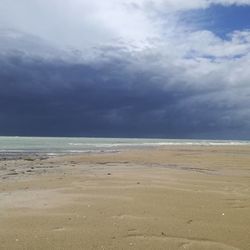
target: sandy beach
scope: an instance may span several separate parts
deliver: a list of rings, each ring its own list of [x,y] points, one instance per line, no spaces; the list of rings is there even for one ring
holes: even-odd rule
[[[0,159],[0,249],[7,250],[46,250],[78,250],[82,249],[119,250],[134,249],[143,250],[171,250],[180,249],[199,250],[203,249],[224,250],[250,250],[250,146],[168,146],[159,148],[136,149],[110,153],[86,154],[55,157],[47,157],[36,155],[26,155],[14,158],[9,157]]]

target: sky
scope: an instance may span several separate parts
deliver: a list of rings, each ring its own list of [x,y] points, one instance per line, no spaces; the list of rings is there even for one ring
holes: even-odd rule
[[[132,137],[214,139],[250,139],[250,0],[94,0],[90,1],[84,0],[0,0],[0,135],[27,136],[67,136]]]

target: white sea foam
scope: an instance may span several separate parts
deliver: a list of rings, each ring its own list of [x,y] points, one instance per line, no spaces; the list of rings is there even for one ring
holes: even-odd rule
[[[110,152],[115,151],[126,148],[135,148],[167,146],[190,146],[194,145],[201,146],[239,146],[250,145],[250,141],[214,140],[184,140],[162,139],[132,139],[110,138],[52,138],[30,137],[0,137],[0,153],[25,153],[29,152],[34,153],[56,154],[65,153],[80,153],[103,152]]]

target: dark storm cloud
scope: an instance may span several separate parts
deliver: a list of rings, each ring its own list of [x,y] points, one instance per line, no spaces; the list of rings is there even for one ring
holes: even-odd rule
[[[250,138],[250,73],[249,69],[250,57],[250,32],[247,28],[247,11],[241,12],[236,16],[242,15],[242,20],[237,27],[224,22],[227,15],[220,15],[206,23],[199,19],[199,15],[211,9],[216,12],[215,4],[221,4],[220,10],[235,9],[237,5],[245,5],[237,9],[246,10],[245,4],[249,4],[249,0],[216,0],[212,1],[200,0],[185,1],[159,0],[133,0],[128,2],[124,0],[109,0],[101,1],[73,0],[69,1],[51,0],[26,1],[0,0],[0,135],[96,136],[115,136],[188,138]],[[215,29],[219,24],[226,24],[221,26],[224,36],[218,36]],[[184,13],[188,13],[187,20]],[[213,28],[210,21],[214,23]]]
[[[75,63],[58,60],[49,60],[27,56],[23,53],[2,55],[0,61],[0,134],[5,135],[82,136],[166,137],[174,138],[197,137],[233,137],[246,136],[240,130],[246,131],[247,124],[238,121],[232,117],[239,108],[233,105],[224,104],[217,100],[213,89],[210,96],[209,91],[203,98],[204,92],[181,84],[169,85],[167,77],[161,78],[156,72],[134,67],[131,63],[132,57],[124,57],[123,51],[110,48],[114,53],[107,53],[107,58],[101,62],[83,63]],[[121,55],[114,58],[111,54]],[[153,82],[156,77],[159,83]]]

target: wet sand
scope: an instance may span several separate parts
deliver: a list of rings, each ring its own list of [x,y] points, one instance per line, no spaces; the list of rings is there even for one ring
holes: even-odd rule
[[[35,155],[15,158],[8,157],[0,160],[0,249],[9,250],[15,249],[26,250],[47,249],[51,250],[86,249],[114,250],[127,249],[149,250],[186,249],[198,250],[202,249],[225,250],[237,249],[250,250],[250,147],[244,146],[201,146],[172,146],[172,147],[130,150],[112,153],[89,154],[48,158]]]

